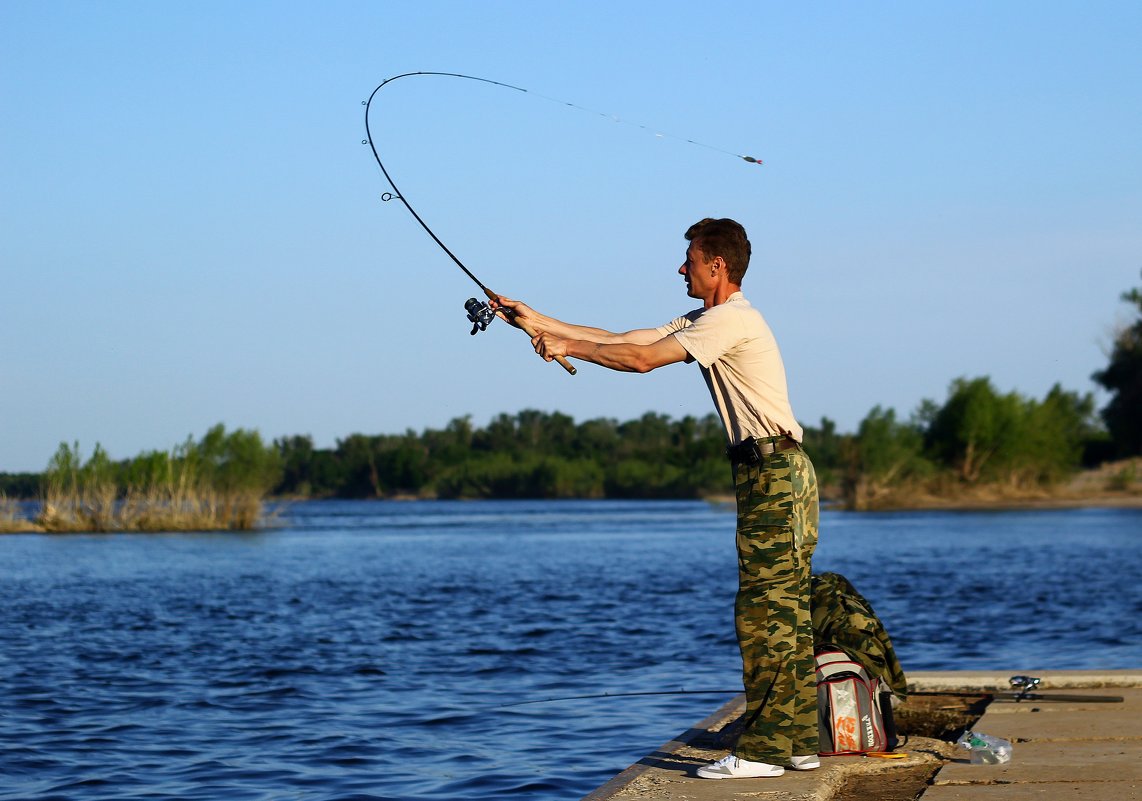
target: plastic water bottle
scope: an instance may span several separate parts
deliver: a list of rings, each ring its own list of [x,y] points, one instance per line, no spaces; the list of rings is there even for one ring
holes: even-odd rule
[[[966,749],[970,752],[970,760],[972,764],[1002,764],[1010,761],[1012,753],[1012,744],[1007,740],[967,730],[957,741],[957,745]]]

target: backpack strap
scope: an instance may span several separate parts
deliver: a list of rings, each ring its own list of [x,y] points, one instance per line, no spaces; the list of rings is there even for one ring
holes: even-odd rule
[[[854,673],[867,683],[871,682],[867,671],[861,663],[853,658],[844,650],[835,646],[825,646],[817,650],[815,657],[816,669],[816,678],[819,683],[841,673]]]

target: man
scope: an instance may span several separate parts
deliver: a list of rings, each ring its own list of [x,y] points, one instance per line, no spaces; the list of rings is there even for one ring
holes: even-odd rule
[[[618,333],[563,322],[507,298],[493,306],[511,309],[538,334],[532,340],[536,352],[548,361],[562,355],[621,371],[646,372],[673,363],[698,361],[725,428],[736,486],[739,587],[735,604],[735,622],[742,658],[747,704],[743,730],[731,754],[697,771],[702,778],[756,778],[782,775],[785,765],[802,771],[818,767],[816,693],[810,608],[810,560],[817,540],[818,500],[814,467],[800,446],[803,431],[794,418],[788,399],[785,371],[775,339],[760,313],[744,297],[740,288],[752,251],[743,226],[730,219],[704,219],[688,229],[686,259],[678,271],[686,281],[688,295],[704,305],[664,326]]]

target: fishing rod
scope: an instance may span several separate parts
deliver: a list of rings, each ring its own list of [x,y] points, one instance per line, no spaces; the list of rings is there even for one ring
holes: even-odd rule
[[[1001,693],[988,692],[974,694],[975,696],[986,695],[993,701],[1008,701],[1018,703],[1023,701],[1046,702],[1079,703],[1121,703],[1125,700],[1123,696],[1081,695],[1081,694]],[[921,693],[913,693],[909,695],[950,695],[956,697],[971,697],[972,693],[952,693],[934,691]]]
[[[932,697],[945,696],[961,698],[973,698],[984,697],[992,701],[1009,701],[1017,703],[1024,701],[1057,702],[1120,703],[1124,701],[1123,696],[1113,696],[1070,694],[1046,694],[1034,692],[1041,685],[1041,678],[1024,675],[1016,675],[1009,678],[1011,690],[1006,692],[992,690],[968,691],[909,691],[908,696]]]
[[[993,690],[973,691],[913,691],[906,694],[908,698],[921,697],[979,698],[991,701],[1008,701],[1018,703],[1022,701],[1076,703],[1123,703],[1124,696],[1080,695],[1082,694],[998,693]],[[647,696],[696,695],[731,695],[744,693],[744,688],[735,690],[690,690],[605,693],[535,699],[499,705],[498,709],[528,705],[609,698],[617,698]]]
[[[535,699],[499,705],[503,708],[537,704],[607,698],[616,698],[646,696],[699,695],[714,695],[737,694],[744,692],[744,689],[730,690],[687,690],[682,689],[671,691],[651,691],[591,694],[540,699]]]
[[[500,296],[480,281],[432,230],[412,206],[395,183],[380,157],[372,136],[369,115],[374,98],[384,86],[401,78],[420,75],[430,75],[468,79],[523,92],[527,90],[507,84],[482,78],[455,73],[435,72],[411,72],[394,76],[385,80],[374,89],[367,101],[362,102],[365,106],[365,123],[367,138],[363,141],[369,145],[376,161],[392,190],[382,195],[382,201],[399,200],[429,236],[470,279],[484,292],[488,299],[501,304]],[[495,318],[495,312],[486,304],[472,297],[464,304],[469,321],[473,323],[472,334],[485,330]],[[499,304],[500,310],[508,320],[520,328],[532,338],[537,333],[528,325],[519,320],[513,310]],[[555,359],[572,376],[578,372],[562,355]]]
[[[382,88],[399,79],[414,76],[432,76],[465,79],[530,94],[527,89],[494,80],[464,74],[448,72],[418,71],[404,73],[385,79],[373,91],[367,100],[361,102],[365,107],[365,125],[367,137],[362,143],[370,146],[374,157],[392,191],[383,193],[381,197],[382,201],[399,200],[422,228],[455,264],[481,289],[488,299],[496,303],[498,311],[510,322],[534,338],[536,334],[532,327],[519,320],[515,311],[502,305],[500,296],[479,280],[476,276],[446,245],[417,212],[397,186],[381,159],[374,141],[370,125],[370,111],[375,98]],[[490,323],[494,321],[496,314],[487,304],[471,297],[464,304],[468,319],[473,324],[472,335],[485,330]],[[616,122],[627,122],[645,130],[650,130],[647,126],[622,120],[616,116],[593,111],[585,107],[538,94],[534,95],[542,99],[589,113],[598,114]],[[682,139],[686,143],[702,147],[739,158],[748,163],[762,165],[763,160],[750,156],[733,153],[692,139]],[[572,376],[578,371],[564,356],[557,356],[555,360]],[[681,139],[664,133],[656,132],[656,137]]]
[[[1083,695],[1079,694],[1046,694],[1031,692],[1041,684],[1041,678],[1019,675],[1009,678],[1012,689],[1009,693],[993,690],[965,691],[947,691],[937,690],[908,692],[907,697],[985,698],[990,701],[1018,701],[1061,702],[1120,703],[1125,700],[1122,696]],[[536,704],[595,699],[646,696],[692,695],[728,695],[744,693],[744,688],[730,690],[695,690],[651,691],[591,694],[528,700],[499,705],[503,708]]]

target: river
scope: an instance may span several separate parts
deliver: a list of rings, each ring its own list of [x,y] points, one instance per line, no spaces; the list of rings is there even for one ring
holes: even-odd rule
[[[264,800],[405,799],[578,798],[712,711],[730,695],[657,695],[559,700],[567,696],[741,687],[731,616],[735,579],[732,511],[702,502],[306,502],[285,508],[276,528],[252,534],[20,535],[0,537],[0,567],[6,598],[0,628],[0,743],[0,798],[5,801],[127,799]],[[1142,509],[987,512],[823,513],[815,570],[842,572],[868,598],[891,635],[905,670],[990,669],[1032,674],[1042,669],[1142,667]]]

